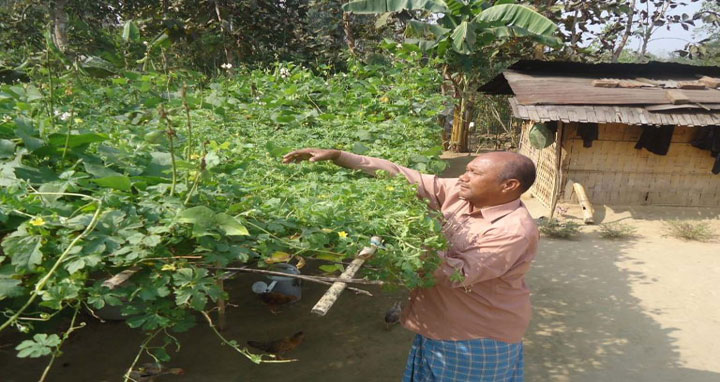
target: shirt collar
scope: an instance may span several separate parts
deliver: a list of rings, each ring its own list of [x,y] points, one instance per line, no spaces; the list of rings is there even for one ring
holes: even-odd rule
[[[516,209],[521,206],[521,202],[519,198],[504,204],[498,205],[482,208],[478,210],[474,210],[470,215],[480,215],[484,219],[493,222],[503,217]]]

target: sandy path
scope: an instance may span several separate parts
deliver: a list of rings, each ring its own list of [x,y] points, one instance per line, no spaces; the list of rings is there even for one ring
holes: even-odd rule
[[[649,207],[629,209],[602,208],[605,221],[622,221],[638,228],[638,237],[633,240],[614,241],[600,238],[595,227],[584,227],[580,237],[573,241],[544,238],[529,281],[534,292],[535,315],[527,340],[528,373],[533,381],[551,380],[556,381],[720,381],[720,362],[718,340],[720,336],[720,300],[716,287],[720,277],[720,243],[687,242],[664,236],[663,219],[687,215],[698,217],[720,216],[720,211]],[[542,215],[545,211],[530,200],[529,204],[535,215]],[[580,217],[580,210],[571,206],[569,217]],[[710,221],[719,233],[720,225],[717,219]]]

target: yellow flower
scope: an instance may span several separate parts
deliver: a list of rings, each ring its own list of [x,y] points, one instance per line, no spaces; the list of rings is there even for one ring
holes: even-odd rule
[[[84,122],[84,120],[80,118],[75,118],[73,119],[74,123],[79,124]]]
[[[199,159],[200,157],[201,156],[197,154],[193,154],[189,157],[193,160]]]
[[[176,270],[176,266],[173,264],[165,264],[161,267],[161,271],[172,271]]]
[[[339,237],[343,238],[347,238],[348,235],[347,232],[343,231],[339,231],[338,234]]]
[[[380,102],[386,103],[389,102],[389,98],[386,96],[384,96],[380,98]]]
[[[385,188],[387,189],[386,190],[390,191],[394,191],[395,188],[393,186],[389,186]]]
[[[44,219],[40,217],[35,217],[37,218],[31,219],[29,223],[34,226],[42,226],[46,223]]]

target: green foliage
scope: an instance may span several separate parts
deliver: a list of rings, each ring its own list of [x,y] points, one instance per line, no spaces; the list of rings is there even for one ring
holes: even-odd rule
[[[441,78],[431,67],[418,66],[419,55],[388,52],[389,63],[381,67],[350,62],[348,74],[319,74],[292,64],[277,64],[268,70],[230,70],[228,76],[211,80],[186,72],[164,74],[123,71],[105,78],[94,78],[77,71],[57,76],[43,68],[32,84],[0,85],[0,217],[2,248],[0,255],[0,297],[6,318],[17,314],[19,305],[28,308],[13,325],[33,331],[29,317],[44,319],[81,302],[95,309],[120,305],[129,326],[146,331],[183,331],[195,324],[195,312],[208,310],[225,292],[219,288],[213,267],[244,264],[264,267],[275,252],[287,252],[291,262],[308,257],[332,262],[328,272],[338,272],[336,263],[353,257],[375,234],[384,238],[384,246],[370,261],[366,277],[385,280],[408,287],[430,285],[438,259],[424,260],[423,255],[445,247],[440,224],[416,196],[416,188],[400,178],[380,174],[376,177],[326,164],[282,165],[281,158],[288,150],[309,146],[335,148],[386,158],[427,173],[443,170],[436,117],[445,100],[436,92]],[[138,269],[129,282],[111,290],[102,285],[107,278],[131,267]],[[23,347],[24,354],[43,355],[51,346],[39,338]]]
[[[576,237],[579,232],[579,229],[581,225],[573,221],[566,221],[562,222],[557,219],[553,218],[544,220],[538,227],[540,232],[545,235],[553,238],[570,239]]]
[[[612,239],[628,239],[636,236],[636,228],[628,224],[617,222],[613,223],[609,223],[598,225],[601,238]]]
[[[32,340],[25,340],[18,345],[15,349],[18,350],[18,358],[36,358],[48,355],[53,352],[54,348],[60,345],[61,341],[58,335],[54,334],[49,335],[43,333],[39,333],[34,335]]]
[[[538,39],[545,44],[558,45],[560,41],[552,36],[557,28],[553,22],[528,7],[517,4],[503,4],[491,5],[482,0],[463,3],[455,1],[446,2],[431,0],[416,1],[404,0],[385,1],[365,0],[354,0],[343,6],[343,10],[361,13],[379,13],[409,10],[424,10],[444,14],[438,21],[439,26],[433,23],[413,22],[408,30],[410,37],[420,38],[416,41],[424,50],[431,50],[442,57],[450,46],[459,54],[468,55],[478,51],[497,40],[512,37],[529,37]]]
[[[57,41],[54,14],[67,15],[66,32],[67,46],[62,50],[71,62],[86,57],[100,58],[116,67],[135,68],[140,64],[145,68],[165,69],[169,67],[183,67],[214,74],[223,64],[260,66],[277,61],[293,61],[315,66],[343,67],[346,54],[342,21],[341,0],[300,0],[248,2],[192,1],[183,0],[170,2],[125,1],[95,2],[82,1],[46,2],[35,0],[14,0],[0,3],[0,63],[9,62],[11,67],[27,60],[39,62],[46,47],[44,32],[52,30],[51,40]],[[353,30],[361,39],[380,41],[382,37],[370,26],[375,20],[364,15],[353,19]],[[147,56],[152,56],[149,63],[143,59]]]
[[[708,241],[717,236],[708,222],[698,222],[675,220],[664,221],[666,233],[671,236],[685,240],[702,241],[700,242]]]

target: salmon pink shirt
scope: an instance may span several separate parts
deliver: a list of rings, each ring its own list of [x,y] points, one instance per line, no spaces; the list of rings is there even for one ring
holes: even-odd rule
[[[405,327],[428,338],[440,340],[464,340],[486,338],[512,343],[520,342],[529,324],[531,314],[530,291],[524,279],[536,254],[539,236],[537,226],[522,202],[518,199],[505,204],[475,210],[468,201],[459,198],[458,178],[440,178],[398,165],[386,160],[342,152],[335,163],[344,167],[362,170],[373,175],[378,170],[404,175],[410,182],[418,185],[418,195],[429,201],[430,207],[440,211],[444,217],[443,231],[448,241],[448,250],[438,253],[444,260],[435,273],[436,285],[429,288],[418,288],[412,291],[402,315],[402,321]],[[457,272],[463,276],[463,281],[453,282],[450,277]]]

